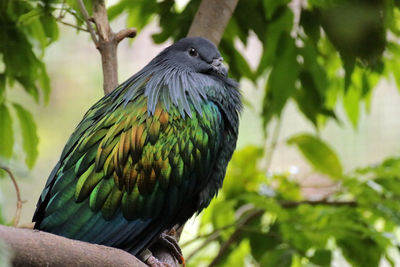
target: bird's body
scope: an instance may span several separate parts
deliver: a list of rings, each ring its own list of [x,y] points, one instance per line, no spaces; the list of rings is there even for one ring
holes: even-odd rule
[[[147,247],[165,230],[177,224],[181,225],[195,213],[206,207],[222,185],[227,165],[236,146],[239,112],[241,107],[240,96],[235,82],[226,77],[226,72],[214,60],[220,57],[215,47],[207,40],[200,38],[186,38],[163,51],[144,68],[90,108],[66,144],[60,159],[50,176],[39,200],[33,220],[36,221],[35,228],[74,239],[121,248],[135,255]],[[210,67],[206,68],[205,61]]]

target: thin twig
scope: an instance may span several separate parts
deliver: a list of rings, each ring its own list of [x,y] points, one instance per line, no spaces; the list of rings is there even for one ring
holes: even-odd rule
[[[56,18],[56,21],[62,24],[76,29],[79,30],[87,32],[90,32],[86,29],[78,26],[64,21],[60,19]]]
[[[98,39],[96,35],[96,33],[94,29],[91,24],[91,20],[84,4],[82,0],[77,0],[80,10],[84,17],[85,23],[86,21],[88,31],[89,31],[93,41],[95,44],[97,48],[98,46]]]
[[[23,202],[21,198],[20,191],[16,180],[13,174],[9,168],[2,166],[0,166],[0,169],[2,169],[6,172],[7,172],[12,181],[16,191],[17,199],[17,203],[15,215],[13,222],[13,226],[17,226],[19,222],[22,206]]]
[[[58,16],[57,19],[61,19],[64,18],[65,13],[64,15],[63,11],[64,13],[65,3],[66,0],[63,0],[62,4],[61,5],[60,11]]]
[[[116,35],[116,39],[117,43],[118,43],[124,39],[127,38],[134,38],[136,36],[137,32],[136,28],[127,28],[119,31]]]
[[[78,20],[79,20],[83,23],[85,23],[85,19],[80,16],[79,13],[74,10],[70,8],[65,8],[65,13],[68,13],[68,14],[72,16]],[[64,13],[64,18],[65,16],[65,15]]]

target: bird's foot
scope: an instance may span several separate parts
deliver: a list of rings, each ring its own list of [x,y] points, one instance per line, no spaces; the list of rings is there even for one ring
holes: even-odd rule
[[[168,263],[162,262],[155,257],[153,255],[151,251],[147,249],[146,248],[139,256],[139,258],[150,267],[171,267]]]
[[[167,263],[159,261],[158,259],[151,255],[152,256],[149,256],[147,260],[144,262],[150,267],[173,267]]]
[[[174,228],[171,229],[171,230],[163,232],[160,236],[158,242],[161,245],[168,249],[171,253],[176,259],[177,261],[185,267],[186,266],[185,259],[184,259],[182,251],[177,241],[174,236],[175,236],[176,232]]]
[[[151,267],[172,267],[169,263],[164,262],[163,259],[171,263],[173,262],[177,263],[171,258],[171,256],[180,264],[185,267],[186,265],[182,252],[175,237],[177,233],[173,227],[169,232],[168,230],[161,233],[157,241],[149,249],[145,249],[139,256],[140,259]],[[170,256],[166,258],[162,254]],[[153,251],[157,254],[153,254],[152,252]],[[162,252],[160,255],[160,250]]]

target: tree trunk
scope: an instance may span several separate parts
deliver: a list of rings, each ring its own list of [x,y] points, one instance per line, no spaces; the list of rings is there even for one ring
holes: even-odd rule
[[[198,36],[204,37],[208,39],[218,46],[227,25],[229,21],[232,16],[238,2],[238,0],[203,0],[201,3],[199,8],[189,30],[188,35],[189,37]]]

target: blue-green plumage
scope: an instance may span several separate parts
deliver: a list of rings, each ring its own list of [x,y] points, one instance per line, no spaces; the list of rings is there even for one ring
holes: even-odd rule
[[[240,95],[235,82],[226,77],[226,69],[221,65],[219,52],[210,42],[202,38],[185,38],[163,51],[144,68],[94,105],[86,114],[68,141],[56,166],[50,176],[39,200],[34,217],[35,228],[71,238],[120,248],[136,254],[151,244],[161,232],[177,224],[181,225],[195,213],[206,207],[222,185],[226,167],[236,146],[239,113],[241,108]]]

